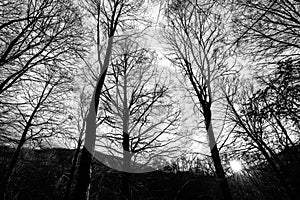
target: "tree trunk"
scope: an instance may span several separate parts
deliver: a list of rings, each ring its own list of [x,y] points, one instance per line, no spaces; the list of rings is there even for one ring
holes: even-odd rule
[[[63,199],[68,200],[70,199],[70,193],[73,180],[76,168],[76,166],[78,158],[80,152],[81,144],[81,137],[78,141],[77,146],[72,162],[71,170],[70,171],[70,175],[67,185],[65,194],[65,198]]]
[[[19,155],[24,144],[26,140],[26,137],[34,117],[39,108],[41,104],[41,100],[44,94],[45,90],[46,89],[44,89],[38,103],[31,114],[29,119],[24,129],[18,145],[16,150],[11,158],[9,166],[8,171],[4,177],[0,185],[0,197],[4,199],[5,195],[5,193],[9,185],[10,179],[13,174],[14,169],[17,163]]]
[[[129,137],[128,133],[123,133],[123,168],[122,177],[121,196],[121,200],[131,200],[130,183],[130,161],[131,159],[129,149]]]
[[[125,70],[124,83],[123,89],[124,93],[123,100],[123,140],[122,144],[123,148],[123,168],[122,177],[121,196],[121,200],[131,200],[130,183],[130,178],[129,180],[130,174],[130,161],[131,159],[129,145],[129,130],[128,132],[129,126],[129,110],[128,106],[127,89],[127,73],[126,75],[127,63],[126,54],[124,54],[125,62],[125,67],[124,65]]]
[[[95,89],[94,90],[86,122],[86,129],[84,145],[80,158],[77,180],[75,185],[74,194],[72,199],[77,200],[88,200],[88,196],[91,172],[90,171],[91,166],[92,156],[94,149],[96,137],[96,118],[98,109],[99,101],[99,97],[101,93],[104,83],[110,59],[112,49],[113,41],[113,37],[108,38],[108,45],[106,50],[106,54],[103,66],[100,76]]]
[[[81,153],[79,166],[78,171],[77,179],[76,183],[75,188],[73,199],[78,200],[83,200],[88,199],[88,190],[90,182],[90,169],[92,157],[92,156],[88,149],[84,146],[82,149]]]
[[[0,199],[5,199],[5,193],[9,186],[11,176],[13,175],[13,172],[18,160],[19,155],[22,147],[24,145],[27,132],[24,131],[18,145],[16,150],[13,155],[10,161],[8,170],[1,183],[0,188],[0,193],[1,197]]]
[[[123,171],[122,173],[121,194],[121,198],[119,199],[124,200],[131,200],[130,182],[130,173],[126,172]]]
[[[211,122],[211,112],[210,107],[206,107],[208,108],[204,108],[204,112],[205,122],[207,132],[209,140],[209,144],[213,161],[217,176],[220,182],[221,189],[225,200],[232,200],[232,196],[231,195],[229,186],[224,170],[222,166],[218,148],[217,147],[216,141],[215,139],[213,130]]]
[[[123,132],[123,167],[122,178],[121,197],[122,200],[131,200],[130,185],[130,161],[131,159],[129,149],[129,137],[128,133]]]

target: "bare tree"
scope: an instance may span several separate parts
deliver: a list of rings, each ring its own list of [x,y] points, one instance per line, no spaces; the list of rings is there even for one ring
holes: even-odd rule
[[[272,59],[276,58],[285,58],[291,56],[299,56],[299,49],[300,51],[299,40],[300,22],[299,17],[300,5],[299,1],[295,0],[260,1],[249,1],[235,0],[233,7],[233,14],[234,26],[233,30],[237,35],[237,43],[241,48],[243,53],[257,58],[264,59],[268,57]]]
[[[122,199],[131,199],[129,177],[129,172],[147,172],[147,167],[159,155],[163,156],[169,154],[178,149],[173,143],[179,139],[179,135],[176,137],[180,115],[179,108],[169,95],[171,95],[167,88],[168,80],[167,76],[156,65],[156,57],[154,52],[146,48],[140,47],[137,42],[127,39],[115,45],[114,54],[112,61],[112,69],[109,74],[105,90],[102,95],[103,108],[106,112],[107,119],[106,122],[111,128],[109,132],[100,136],[100,146],[107,150],[107,154],[111,153],[115,156],[123,155],[122,163],[118,166],[110,166],[123,171],[122,186]]]
[[[223,91],[229,106],[229,120],[233,123],[235,135],[233,140],[234,146],[242,145],[250,147],[243,150],[239,148],[240,153],[245,154],[249,154],[247,158],[249,163],[254,162],[249,166],[257,165],[264,161],[263,159],[257,160],[257,157],[263,156],[266,161],[268,162],[275,174],[282,184],[282,187],[285,188],[290,199],[295,199],[295,194],[292,186],[286,177],[291,172],[278,156],[279,150],[294,144],[290,137],[293,133],[287,131],[287,130],[280,118],[280,115],[274,113],[269,104],[273,101],[267,102],[263,94],[262,90],[254,89],[254,85],[251,85],[249,80],[244,82],[235,78],[233,79],[227,79],[227,83],[223,85]],[[255,153],[256,159],[251,159]],[[265,93],[269,89],[265,88]],[[242,144],[239,143],[242,138]]]
[[[0,64],[1,68],[0,83],[0,95],[19,81],[21,77],[25,75],[31,69],[41,65],[45,65],[55,67],[57,62],[61,65],[71,65],[76,57],[75,51],[82,52],[84,43],[84,33],[81,22],[81,17],[77,8],[69,0],[61,1],[56,0],[46,1],[17,1],[1,1],[0,12],[0,45]]]
[[[45,144],[52,143],[51,138],[59,134],[64,134],[64,124],[66,120],[63,115],[66,111],[64,102],[67,98],[72,88],[71,83],[72,79],[66,70],[67,69],[60,69],[63,71],[57,72],[53,72],[52,70],[42,69],[40,66],[39,72],[35,73],[34,79],[22,80],[22,87],[15,102],[11,102],[16,108],[11,115],[15,115],[18,119],[12,123],[8,124],[8,129],[12,131],[8,142],[15,141],[17,147],[11,159],[5,176],[1,183],[2,195],[3,195],[8,187],[20,154],[21,150],[24,145],[41,147]],[[21,133],[21,137],[17,134],[15,133]]]
[[[84,33],[81,23],[81,16],[75,6],[69,1],[3,1],[1,6],[0,21],[1,19],[0,34],[1,47],[0,50],[0,66],[1,74],[0,78],[1,118],[1,128],[6,133],[0,135],[1,139],[5,144],[16,145],[17,147],[10,161],[6,174],[1,182],[1,195],[4,195],[14,171],[21,150],[24,145],[31,146],[42,146],[50,142],[54,135],[64,134],[64,125],[65,119],[63,115],[66,104],[63,103],[72,88],[70,84],[72,81],[72,68],[68,65],[73,64],[77,56],[74,56],[74,52],[82,53],[84,51],[83,44]]]
[[[179,67],[184,75],[189,81],[189,90],[198,110],[204,118],[205,128],[208,136],[211,153],[218,179],[219,178],[221,186],[225,199],[232,199],[228,183],[221,162],[213,128],[212,106],[213,102],[217,101],[219,96],[217,84],[214,82],[232,71],[231,67],[226,63],[229,53],[225,43],[227,38],[225,22],[226,18],[225,12],[219,12],[223,9],[218,3],[211,1],[173,1],[168,7],[165,15],[167,20],[167,24],[163,31],[164,39],[168,45],[167,47],[170,52],[169,57],[173,64]]]
[[[266,118],[273,119],[275,124],[277,124],[279,129],[280,129],[286,138],[286,147],[293,146],[293,143],[289,137],[285,128],[283,120],[291,122],[293,127],[299,130],[300,126],[299,122],[300,118],[299,113],[299,81],[300,73],[299,62],[298,60],[288,59],[278,63],[274,70],[263,76],[258,76],[258,82],[264,87],[259,91],[257,92],[257,96],[256,100],[261,102],[264,110],[262,110],[264,113]]]
[[[133,25],[137,15],[144,1],[130,1],[122,0],[112,1],[90,0],[81,2],[92,17],[90,18],[95,20],[95,24],[96,34],[95,32],[97,55],[98,59],[97,61],[100,67],[100,74],[96,76],[96,83],[93,89],[93,92],[86,120],[85,136],[84,145],[80,158],[77,180],[75,186],[73,198],[82,200],[88,198],[88,190],[90,182],[90,170],[92,155],[94,151],[96,136],[96,121],[99,103],[99,98],[103,87],[109,64],[114,41],[117,31],[121,32]],[[102,60],[102,51],[106,45],[105,55]],[[107,40],[106,44],[101,43],[102,39]],[[101,33],[105,33],[102,36]]]
[[[72,110],[69,116],[75,121],[76,133],[78,133],[74,136],[73,136],[76,142],[76,148],[72,161],[70,171],[70,175],[69,175],[64,196],[65,200],[66,200],[70,199],[71,189],[75,173],[77,163],[80,152],[80,150],[82,146],[84,131],[86,120],[87,111],[86,107],[89,99],[87,99],[86,91],[86,87],[84,85],[82,88],[78,87],[80,93],[80,97],[78,102],[76,102],[74,106],[73,104]],[[77,98],[74,100],[78,100]]]

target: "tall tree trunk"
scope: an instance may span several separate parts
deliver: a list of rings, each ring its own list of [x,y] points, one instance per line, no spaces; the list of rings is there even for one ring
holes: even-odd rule
[[[122,172],[121,189],[121,198],[119,199],[124,200],[131,200],[131,196],[130,181],[130,173],[124,171]]]
[[[0,193],[1,197],[0,199],[5,199],[5,194],[9,186],[11,176],[13,175],[13,172],[18,160],[19,155],[24,144],[26,139],[26,136],[28,129],[27,130],[25,129],[20,140],[16,150],[15,151],[10,161],[8,170],[1,183],[0,188]]]
[[[127,89],[127,73],[126,75],[127,63],[126,54],[124,54],[125,66],[124,65],[125,70],[124,83],[123,89],[124,93],[123,100],[123,144],[122,142],[123,150],[123,168],[122,177],[121,196],[121,200],[131,200],[130,183],[130,161],[131,159],[129,145],[129,130],[128,132],[129,126],[129,110],[128,106]]]
[[[129,150],[129,134],[125,132],[123,132],[123,168],[121,184],[122,184],[121,189],[121,200],[131,200],[130,183],[130,162],[131,158]]]
[[[81,144],[82,140],[81,142],[81,136],[78,141],[76,150],[72,161],[72,165],[71,167],[69,180],[68,180],[66,189],[65,194],[65,198],[63,199],[68,200],[70,199],[70,193],[73,180],[76,168],[76,166],[78,158],[80,152]]]
[[[97,82],[97,84],[94,90],[86,122],[86,129],[84,145],[80,158],[78,172],[77,180],[75,186],[73,197],[72,199],[77,200],[88,200],[88,198],[91,170],[90,172],[92,157],[93,155],[96,137],[96,118],[98,109],[99,101],[99,97],[101,93],[104,83],[109,63],[112,50],[113,40],[113,36],[108,38],[108,45],[106,51],[105,59],[102,67],[100,76]]]
[[[130,183],[130,162],[131,158],[129,150],[129,134],[125,132],[123,132],[123,167],[122,178],[121,195],[121,199],[124,200],[131,200]]]
[[[31,124],[41,104],[42,100],[42,98],[44,95],[47,85],[46,85],[36,106],[32,112],[29,119],[26,124],[26,125],[24,129],[18,145],[16,150],[13,155],[10,161],[8,170],[2,181],[0,185],[0,197],[3,199],[5,199],[5,193],[9,185],[10,179],[13,174],[14,169],[17,163],[19,155],[20,155],[21,149],[25,143],[27,134],[32,124]]]
[[[80,199],[87,200],[88,198],[89,187],[90,181],[90,168],[91,164],[92,156],[88,149],[84,146],[81,151],[80,160],[78,169],[78,173],[73,196],[73,199],[78,200],[82,200]]]
[[[220,182],[221,189],[225,200],[232,200],[232,198],[229,186],[221,161],[214,134],[213,129],[211,122],[211,112],[210,105],[206,107],[204,106],[203,105],[204,111],[205,123],[207,134],[208,134],[209,142],[210,149],[213,161],[217,176]]]

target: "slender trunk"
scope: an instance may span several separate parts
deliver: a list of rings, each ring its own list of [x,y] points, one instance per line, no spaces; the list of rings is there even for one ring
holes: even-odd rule
[[[78,200],[83,200],[88,199],[88,190],[90,182],[90,169],[92,158],[92,156],[88,149],[84,146],[81,151],[80,160],[78,170],[77,180],[76,182],[74,194],[73,199]]]
[[[129,149],[129,137],[128,133],[123,133],[123,167],[122,178],[121,183],[122,181],[121,192],[121,200],[131,200],[130,183],[130,161],[131,159]]]
[[[129,149],[129,137],[128,133],[123,133],[123,168],[121,184],[122,184],[121,189],[121,200],[131,200],[130,183],[130,161],[131,159]]]
[[[210,148],[213,161],[217,176],[220,182],[221,189],[225,200],[232,200],[232,198],[229,186],[221,161],[219,153],[214,135],[213,128],[211,122],[211,112],[210,107],[206,107],[204,111],[205,122],[207,133],[208,135]]]
[[[13,155],[10,161],[8,170],[1,183],[0,188],[0,194],[2,199],[5,199],[5,193],[9,186],[11,176],[13,175],[13,172],[18,160],[19,155],[22,147],[24,144],[26,139],[26,135],[28,130],[24,131],[18,145],[16,150]]]
[[[124,54],[125,66],[124,65],[125,72],[124,81],[123,92],[124,90],[123,103],[123,144],[122,142],[123,150],[123,168],[122,177],[121,196],[121,200],[131,200],[130,185],[130,173],[129,175],[130,169],[130,161],[131,159],[129,145],[129,131],[128,133],[129,125],[129,110],[128,106],[127,87],[127,73],[126,75],[127,63],[126,54]]]
[[[106,50],[106,54],[103,66],[100,76],[95,89],[94,90],[86,122],[86,129],[84,145],[80,158],[78,172],[77,180],[75,186],[73,198],[75,200],[87,200],[88,198],[89,187],[90,181],[92,156],[94,149],[96,137],[96,118],[98,109],[99,101],[99,97],[101,93],[104,83],[110,59],[112,49],[113,41],[113,37],[110,37],[108,41],[108,45]]]
[[[79,163],[77,179],[75,186],[73,199],[76,200],[87,200],[89,196],[88,193],[90,181],[91,171],[91,165],[94,149],[96,137],[96,120],[97,110],[95,109],[96,101],[95,101],[97,94],[97,90],[98,86],[102,88],[104,81],[106,73],[106,71],[101,77],[102,83],[103,81],[102,85],[98,84],[94,91],[93,98],[90,104],[89,112],[87,116],[86,125],[86,129],[84,145],[82,149],[80,158]]]
[[[70,175],[67,185],[65,194],[65,198],[63,199],[68,200],[70,199],[70,193],[73,180],[76,168],[76,166],[78,158],[80,152],[81,144],[81,137],[78,141],[77,146],[72,162],[71,170],[70,171]]]
[[[0,185],[0,197],[4,198],[7,187],[8,188],[11,176],[13,175],[13,172],[18,160],[19,155],[24,144],[25,143],[27,134],[32,124],[32,122],[38,110],[42,103],[42,98],[44,95],[48,84],[47,83],[45,87],[43,90],[40,98],[36,106],[32,112],[29,119],[26,124],[25,128],[24,129],[18,145],[16,150],[11,158],[9,166],[8,171],[2,181]]]
[[[296,147],[295,146],[292,140],[289,136],[287,131],[284,126],[283,126],[281,122],[276,115],[272,112],[271,112],[277,123],[281,129],[285,136],[287,141],[289,141],[285,143],[287,143],[289,142],[292,147]],[[288,144],[287,144],[286,148],[289,148]]]
[[[124,200],[131,200],[131,196],[130,183],[130,173],[124,171],[122,172],[121,189],[121,198],[119,199]]]
[[[275,115],[274,110],[270,109],[270,107],[266,99],[265,98],[263,99],[269,109],[269,111],[275,120],[276,122],[279,126],[286,138],[286,148],[289,148],[288,142],[291,143],[289,144],[293,146],[291,147],[295,147],[295,146],[293,142],[289,136],[286,129],[285,128],[282,124],[280,120],[276,114]]]

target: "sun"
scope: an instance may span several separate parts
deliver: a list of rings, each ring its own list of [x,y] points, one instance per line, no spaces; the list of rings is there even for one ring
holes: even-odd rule
[[[243,170],[242,163],[238,160],[232,160],[228,163],[230,163],[230,166],[233,172],[236,173],[241,172],[242,168]]]

